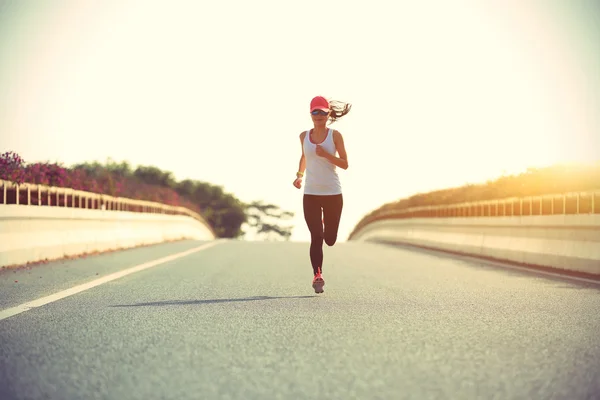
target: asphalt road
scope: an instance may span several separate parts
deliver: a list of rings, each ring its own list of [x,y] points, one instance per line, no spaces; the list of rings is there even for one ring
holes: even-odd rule
[[[318,295],[311,288],[312,271],[308,260],[308,243],[226,241],[198,252],[135,272],[9,317],[1,317],[3,310],[123,271],[131,267],[200,246],[200,242],[180,242],[37,266],[33,268],[0,272],[0,400],[23,399],[262,399],[600,399],[600,286],[509,269],[419,250],[384,245],[348,242],[325,248],[325,293]]]

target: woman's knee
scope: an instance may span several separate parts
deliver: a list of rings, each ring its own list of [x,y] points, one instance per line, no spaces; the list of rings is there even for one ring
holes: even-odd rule
[[[326,244],[329,246],[333,246],[336,242],[337,238],[337,235],[326,235],[324,239]]]

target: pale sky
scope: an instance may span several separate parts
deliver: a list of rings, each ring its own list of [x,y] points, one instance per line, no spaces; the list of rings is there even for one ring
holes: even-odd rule
[[[145,0],[73,1],[0,1],[0,152],[14,150],[29,162],[55,161],[70,165],[79,162],[111,159],[153,166],[172,172],[178,180],[189,178],[217,184],[243,201],[264,200],[296,213],[292,240],[307,241],[310,237],[302,215],[302,191],[292,186],[300,155],[299,133],[312,127],[308,110],[310,99],[317,95],[352,103],[352,112],[331,126],[344,134],[350,169],[340,171],[345,203],[338,240],[343,242],[362,216],[383,204],[421,192],[495,179],[499,175],[560,162],[600,160],[600,6],[594,1],[459,0],[453,1],[299,1],[149,1]]]

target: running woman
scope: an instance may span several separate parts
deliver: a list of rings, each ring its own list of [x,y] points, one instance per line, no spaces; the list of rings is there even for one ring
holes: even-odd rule
[[[323,240],[329,246],[333,246],[336,242],[343,205],[342,189],[336,168],[348,169],[348,160],[343,138],[341,132],[327,127],[328,121],[334,122],[349,112],[352,105],[336,101],[330,101],[319,95],[310,101],[310,112],[314,127],[309,130],[303,132],[299,135],[302,153],[297,174],[293,184],[296,188],[301,189],[305,169],[306,171],[306,180],[304,189],[303,204],[304,217],[311,235],[310,258],[313,270],[313,279],[312,286],[316,293],[323,293],[324,279],[322,274],[323,262]]]

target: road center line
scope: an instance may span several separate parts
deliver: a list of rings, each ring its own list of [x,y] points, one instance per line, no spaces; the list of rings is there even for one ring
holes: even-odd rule
[[[55,293],[51,295],[33,300],[11,308],[5,309],[0,311],[0,321],[29,310],[33,308],[39,307],[81,292],[100,285],[143,270],[171,261],[175,260],[200,251],[205,250],[215,245],[224,242],[220,240],[216,240],[185,251],[154,260],[125,269],[77,286]]]

